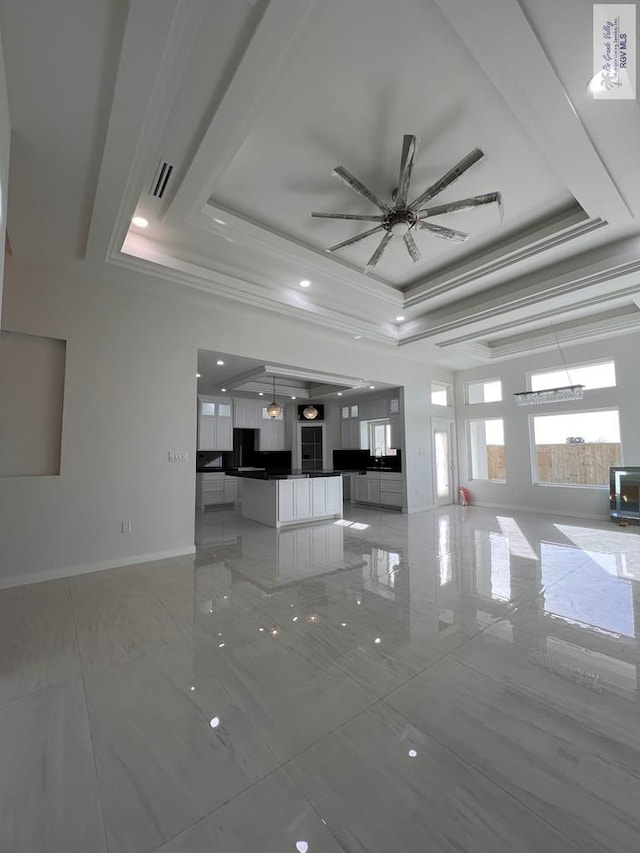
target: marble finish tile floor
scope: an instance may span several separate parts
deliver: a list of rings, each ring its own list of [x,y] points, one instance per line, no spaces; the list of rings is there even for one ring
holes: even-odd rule
[[[277,531],[242,519],[234,509],[198,514],[196,555],[0,591],[0,850],[15,853],[329,853],[441,853],[638,853],[640,826],[640,531],[572,519],[453,507],[412,515],[346,506],[343,520]]]

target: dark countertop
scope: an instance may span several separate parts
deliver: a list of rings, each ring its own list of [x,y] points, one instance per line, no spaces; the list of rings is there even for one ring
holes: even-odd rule
[[[240,470],[236,467],[220,466],[222,467],[212,466],[201,466],[196,468],[196,473],[223,473],[230,474],[235,476],[238,472]],[[260,468],[259,471],[264,471],[265,469]]]
[[[293,475],[296,476],[304,475],[315,476],[332,476],[342,474],[363,474],[369,471],[379,471],[397,473],[401,473],[401,471],[395,468],[381,466],[361,468],[343,469],[331,469],[327,471],[311,472],[303,472],[299,469],[275,470],[270,472],[265,469],[259,469],[252,471],[248,470],[242,471],[235,467],[196,467],[196,473],[224,473],[228,475],[262,479],[271,479],[282,478]]]
[[[264,480],[276,480],[292,478],[314,478],[323,477],[340,476],[345,472],[338,470],[303,471],[300,469],[286,469],[288,470],[256,471],[239,471],[234,476],[242,478]]]

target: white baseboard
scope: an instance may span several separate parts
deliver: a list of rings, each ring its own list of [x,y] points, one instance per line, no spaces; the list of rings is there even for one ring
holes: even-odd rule
[[[160,552],[143,554],[132,557],[124,557],[70,567],[61,568],[5,577],[0,577],[0,589],[18,586],[74,576],[116,568],[192,554],[196,552],[196,546],[192,544],[183,547]]]
[[[405,506],[402,511],[406,514],[412,514],[425,511],[433,510],[438,508],[434,503],[429,505],[417,506],[413,506],[408,509]]]
[[[555,510],[544,509],[539,507],[531,507],[511,504],[507,505],[488,503],[483,503],[474,501],[469,507],[476,507],[480,509],[496,509],[513,512],[534,513],[534,514],[552,516],[572,518],[580,518],[595,521],[606,522],[610,520],[608,515],[597,514],[579,513],[568,511],[559,512]]]

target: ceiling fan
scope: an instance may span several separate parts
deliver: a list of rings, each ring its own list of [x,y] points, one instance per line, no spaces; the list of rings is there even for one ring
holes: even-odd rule
[[[392,193],[392,200],[389,205],[381,200],[342,165],[336,167],[332,174],[336,176],[362,197],[374,204],[382,213],[375,215],[359,215],[343,213],[327,213],[311,212],[311,217],[318,218],[365,221],[379,224],[355,237],[343,241],[325,250],[331,253],[356,243],[374,234],[385,232],[378,246],[368,261],[364,270],[365,275],[376,266],[392,238],[396,236],[401,236],[411,259],[415,264],[422,257],[413,235],[418,229],[429,235],[453,242],[464,242],[469,234],[429,222],[432,217],[464,210],[493,203],[497,204],[502,222],[501,194],[497,191],[430,207],[422,207],[457,180],[470,168],[484,158],[484,154],[478,147],[474,149],[408,205],[407,201],[411,174],[418,141],[415,135],[404,135],[398,185]]]

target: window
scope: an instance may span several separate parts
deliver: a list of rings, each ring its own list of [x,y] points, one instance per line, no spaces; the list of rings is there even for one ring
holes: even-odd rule
[[[535,452],[534,465],[534,479],[536,483],[592,486],[604,486],[609,484],[609,467],[621,465],[621,452],[618,410],[532,416]]]
[[[202,402],[201,407],[201,414],[204,416],[215,416],[215,403],[211,402]]]
[[[371,455],[383,456],[394,455],[396,451],[391,449],[391,426],[389,420],[380,420],[376,421],[371,421],[367,422],[368,430],[369,447]]]
[[[530,373],[531,390],[536,391],[576,384],[582,384],[587,389],[616,387],[615,365],[613,361],[593,364],[570,366],[566,369],[558,369],[549,371]]]
[[[232,412],[231,411],[231,403],[218,403],[218,416],[223,417],[231,417]]]
[[[450,406],[451,404],[450,400],[451,396],[450,391],[451,386],[445,383],[435,381],[431,381],[431,401],[432,405],[445,406]]]
[[[353,417],[358,417],[359,411],[358,403],[350,406],[350,417],[355,418]]]
[[[505,482],[504,437],[503,419],[499,418],[495,419],[477,420],[469,421],[469,438],[471,469],[471,478]]]
[[[349,418],[349,406],[343,406],[341,410],[341,414],[343,420]]]
[[[467,404],[488,403],[502,401],[502,389],[500,380],[483,380],[485,381],[472,382],[467,384]]]

